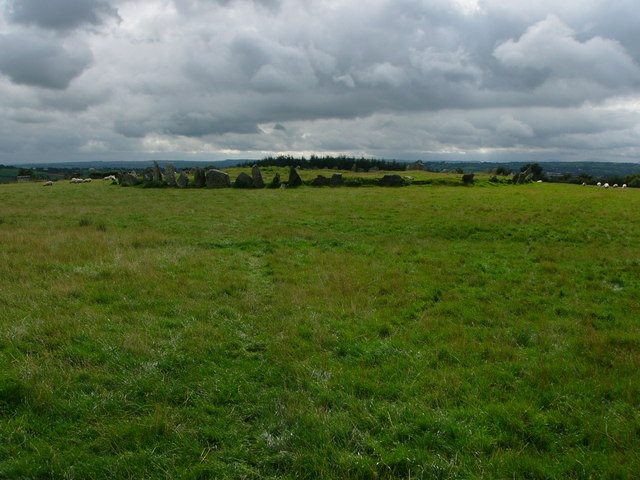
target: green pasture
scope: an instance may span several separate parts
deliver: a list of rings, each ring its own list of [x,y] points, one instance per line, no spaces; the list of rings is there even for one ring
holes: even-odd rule
[[[0,478],[12,479],[410,479],[637,479],[640,459],[640,189],[603,189],[559,184],[493,185],[483,178],[473,187],[454,186],[461,176],[441,177],[453,185],[416,185],[399,188],[302,188],[274,190],[125,188],[100,181],[77,185],[62,181],[44,189],[40,183],[0,185]]]

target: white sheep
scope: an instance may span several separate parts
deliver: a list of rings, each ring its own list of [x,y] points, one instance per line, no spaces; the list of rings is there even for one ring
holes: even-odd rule
[[[627,188],[627,184],[623,184],[621,188]]]
[[[81,181],[84,183],[88,183],[92,181],[92,179],[90,178],[86,178]]]
[[[107,180],[116,181],[116,177],[113,175],[108,175],[103,178],[103,180]]]
[[[600,186],[601,188],[602,184],[601,182],[597,182],[597,184],[596,184],[599,188]]]
[[[617,188],[620,186],[617,184],[615,184],[611,187],[613,188]]]
[[[584,182],[583,181],[582,186],[585,186],[588,185]]]
[[[52,186],[53,184],[53,182],[52,181],[48,181],[44,183],[43,186]]]
[[[602,186],[605,188],[609,188],[611,186],[607,183],[606,183]]]

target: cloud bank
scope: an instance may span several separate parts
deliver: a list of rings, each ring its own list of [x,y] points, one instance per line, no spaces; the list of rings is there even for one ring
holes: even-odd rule
[[[636,28],[634,2],[568,1],[563,3],[486,0],[367,0],[363,1],[221,0],[0,0],[0,162],[167,158],[188,159],[258,158],[268,154],[340,153],[402,159],[557,160],[640,161],[640,31]]]

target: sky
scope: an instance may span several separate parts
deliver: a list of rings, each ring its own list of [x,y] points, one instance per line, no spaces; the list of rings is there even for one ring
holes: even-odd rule
[[[640,162],[640,23],[637,0],[357,0],[0,0],[0,163],[169,159],[208,161],[276,155],[338,154],[393,159],[488,161],[597,161]]]

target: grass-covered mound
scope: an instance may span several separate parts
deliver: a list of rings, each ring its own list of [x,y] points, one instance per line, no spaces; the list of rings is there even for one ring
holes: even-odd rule
[[[632,478],[640,469],[640,221],[640,191],[545,184],[492,188],[417,185],[403,188],[302,188],[294,190],[125,189],[96,182],[79,186],[59,182],[50,189],[36,184],[0,186],[0,478],[569,478]]]

